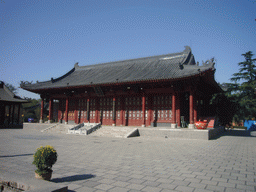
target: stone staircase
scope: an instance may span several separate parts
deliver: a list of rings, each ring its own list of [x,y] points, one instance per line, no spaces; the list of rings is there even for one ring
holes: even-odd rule
[[[29,130],[32,131],[41,131],[46,129],[56,124],[41,123],[23,123],[23,129]]]
[[[76,125],[69,125],[61,124],[57,124],[57,125],[52,127],[52,128],[44,130],[44,132],[52,133],[67,134],[69,129],[75,126]]]
[[[129,138],[127,137],[137,136],[139,135],[138,130],[137,128],[117,126],[101,126],[101,128],[96,131],[92,132],[89,136],[93,136],[108,137]]]
[[[77,125],[74,127],[68,130],[68,133],[71,134],[75,134],[86,135],[90,134],[95,131],[101,127],[101,124],[99,123],[82,123],[78,125]]]

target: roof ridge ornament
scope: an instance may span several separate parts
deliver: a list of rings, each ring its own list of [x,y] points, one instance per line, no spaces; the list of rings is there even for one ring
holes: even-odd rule
[[[29,82],[30,81],[21,81],[20,85],[21,85],[22,88],[22,85],[28,85],[33,83],[33,81]]]
[[[74,64],[74,68],[78,68],[79,66],[79,64],[78,66],[79,62],[77,62]]]
[[[185,46],[185,50],[183,52],[187,53],[191,52],[191,50],[190,46]]]
[[[206,62],[202,61],[203,66],[212,66],[210,67],[214,68],[215,62],[215,58],[214,57],[210,59],[205,61]]]

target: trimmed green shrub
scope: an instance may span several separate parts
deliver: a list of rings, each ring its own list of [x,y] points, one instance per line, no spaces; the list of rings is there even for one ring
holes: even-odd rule
[[[48,145],[44,147],[42,146],[36,150],[35,154],[34,155],[34,160],[32,164],[36,165],[37,169],[38,170],[34,171],[40,175],[50,172],[52,172],[52,168],[53,164],[55,164],[57,160],[57,153],[55,149],[51,146]]]

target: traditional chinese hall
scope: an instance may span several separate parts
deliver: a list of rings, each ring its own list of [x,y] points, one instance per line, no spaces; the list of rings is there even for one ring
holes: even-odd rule
[[[40,94],[42,101],[41,106],[44,106],[44,102],[49,102],[49,109],[48,122],[54,122],[52,121],[68,124],[78,124],[86,122],[95,123],[100,123],[104,125],[129,126],[156,127],[168,127],[175,128],[180,127],[186,124],[189,128],[193,128],[196,121],[202,117],[214,116],[213,111],[210,105],[210,100],[213,94],[221,91],[221,90],[214,78],[215,70],[213,59],[203,62],[201,66],[195,59],[190,47],[186,46],[184,51],[176,53],[119,61],[90,65],[80,66],[77,62],[69,72],[58,78],[52,78],[48,81],[32,83],[22,82],[20,86],[24,89],[34,93]],[[41,123],[43,120],[43,107],[41,110]]]

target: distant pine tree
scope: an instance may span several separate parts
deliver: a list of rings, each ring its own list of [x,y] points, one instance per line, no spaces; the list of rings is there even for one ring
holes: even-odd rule
[[[232,79],[231,77],[231,81],[235,83],[229,83],[228,86],[229,98],[234,101],[238,103],[239,103],[239,107],[237,110],[237,118],[241,119],[246,118],[244,119],[249,119],[255,117],[256,117],[256,93],[255,95],[256,89],[256,68],[255,64],[256,60],[252,58],[254,54],[250,51],[242,55],[244,56],[245,59],[246,60],[237,64],[241,67],[240,68],[238,73],[234,73]]]

